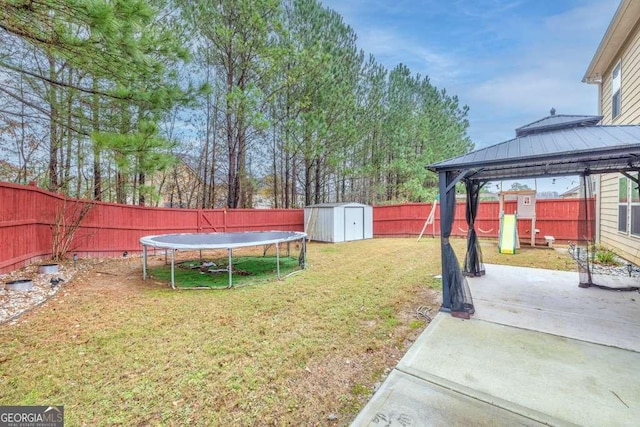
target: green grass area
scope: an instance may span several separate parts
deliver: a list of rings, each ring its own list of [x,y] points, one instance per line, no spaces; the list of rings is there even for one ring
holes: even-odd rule
[[[176,288],[208,288],[223,289],[228,287],[229,281],[227,269],[228,263],[228,258],[219,258],[215,259],[191,260],[176,262],[174,273]],[[233,286],[240,286],[273,280],[277,279],[277,258],[273,256],[245,256],[232,258]],[[280,276],[283,277],[290,273],[299,269],[297,257],[284,256],[280,258]],[[167,282],[171,282],[171,265],[163,265],[150,268],[149,273],[151,278]]]
[[[231,425],[348,425],[369,398],[372,389],[399,360],[426,325],[416,314],[417,309],[427,305],[434,316],[439,308],[440,239],[423,239],[418,243],[413,239],[378,239],[337,244],[308,244],[308,269],[281,281],[272,281],[266,286],[245,286],[222,292],[177,292],[158,279],[142,281],[141,260],[133,258],[108,261],[66,283],[56,297],[22,317],[18,324],[0,327],[0,405],[65,405],[65,425],[188,425],[192,426]],[[493,243],[482,243],[486,263],[519,262],[544,268],[565,267],[571,263],[569,255],[553,250],[524,249],[516,255],[499,255]],[[463,260],[465,240],[452,240],[459,260]],[[163,256],[152,256],[150,262],[153,268],[164,263]],[[332,414],[339,416],[335,422],[327,418]]]

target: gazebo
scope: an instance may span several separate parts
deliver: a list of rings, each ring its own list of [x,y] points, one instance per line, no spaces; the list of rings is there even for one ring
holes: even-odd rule
[[[474,225],[481,189],[489,181],[525,178],[553,177],[579,175],[584,185],[590,175],[614,172],[622,173],[637,184],[639,180],[628,172],[640,171],[640,125],[597,125],[602,116],[555,115],[553,109],[551,115],[517,129],[515,138],[486,148],[481,149],[447,160],[429,165],[428,169],[438,174],[439,178],[443,301],[441,309],[455,316],[468,318],[474,311],[472,299],[465,276],[480,276],[485,273],[481,252]],[[467,248],[462,270],[449,241],[455,214],[455,187],[460,182],[464,183],[466,191],[466,220],[468,225]],[[581,273],[581,285],[590,286],[591,276],[587,263],[584,280]],[[589,208],[585,206],[585,214],[589,216]]]

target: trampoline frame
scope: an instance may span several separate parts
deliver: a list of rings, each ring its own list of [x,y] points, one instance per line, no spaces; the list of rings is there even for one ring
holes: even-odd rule
[[[280,267],[279,244],[300,240],[302,241],[301,254],[302,257],[301,268],[304,269],[306,265],[306,240],[307,234],[303,232],[281,231],[251,231],[245,232],[201,233],[178,233],[159,235],[151,235],[140,238],[140,242],[143,248],[143,254],[142,258],[143,266],[143,280],[146,280],[148,267],[147,261],[148,247],[152,247],[161,249],[165,249],[165,260],[166,258],[166,252],[170,250],[171,254],[171,288],[176,290],[175,283],[175,251],[180,249],[189,250],[206,250],[227,249],[228,257],[228,272],[229,284],[226,289],[233,288],[233,283],[232,276],[233,272],[232,261],[233,249],[244,247],[275,245],[276,251],[277,277],[280,281]],[[167,239],[173,236],[198,236],[201,241],[203,236],[207,237],[211,236],[211,241],[207,241],[199,243],[180,243],[168,241],[159,241],[154,239],[161,238]],[[232,241],[234,236],[242,235],[244,237],[251,235],[259,236],[269,233],[278,233],[282,236],[279,238],[250,240],[233,242],[229,241],[224,242],[220,242],[220,238],[231,238]]]

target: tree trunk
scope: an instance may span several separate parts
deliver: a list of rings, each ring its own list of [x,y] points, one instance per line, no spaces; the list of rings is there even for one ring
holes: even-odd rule
[[[291,175],[291,196],[290,203],[292,208],[297,207],[297,188],[298,172],[297,163],[293,157],[291,159],[292,164],[291,167],[292,170]]]
[[[289,152],[286,149],[284,152],[285,160],[284,158],[285,163],[283,176],[284,180],[284,208],[291,208],[291,198],[292,194],[291,185],[292,178],[291,161],[291,157]]]
[[[50,109],[49,136],[49,163],[48,167],[49,187],[48,187],[50,191],[58,191],[59,186],[58,173],[58,154],[59,144],[58,121],[57,96],[57,88],[53,85],[49,85],[49,105]],[[57,77],[55,69],[55,60],[52,56],[48,56],[49,66],[49,78],[55,81]]]
[[[238,190],[237,188],[238,199],[237,206],[243,208],[250,208],[251,202],[249,191],[249,178],[247,170],[246,150],[247,146],[246,137],[246,130],[242,122],[238,125],[239,131],[239,139],[238,144],[239,148],[238,153],[238,171],[237,175],[238,183]]]
[[[102,201],[102,196],[101,161],[101,156],[100,149],[97,143],[95,141],[93,144],[93,198],[97,201]],[[93,132],[99,132],[100,128],[99,123],[99,115],[100,111],[99,104],[99,98],[97,94],[94,93],[92,103],[92,122]],[[94,78],[93,83],[93,87],[97,92],[98,86],[97,82]]]
[[[213,165],[215,162],[215,149],[210,149],[212,133],[212,123],[215,119],[213,112],[212,94],[207,92],[206,99],[205,139],[202,176],[204,182],[202,192],[202,200],[201,207],[204,208],[212,207],[212,190],[213,182],[208,179],[213,178]],[[207,46],[206,55],[206,82],[210,84],[211,78],[211,70],[209,46]]]
[[[233,66],[234,60],[231,49],[229,47],[226,52],[227,58],[227,62],[226,91],[227,95],[226,104],[226,127],[227,139],[228,161],[228,180],[227,207],[231,209],[237,208],[239,196],[238,192],[239,188],[238,165],[239,164],[237,140],[235,134],[238,128],[234,128],[233,118],[233,105],[230,96],[234,87],[234,79]]]
[[[210,127],[211,149],[211,153],[210,157],[211,161],[209,171],[209,178],[207,183],[208,202],[206,207],[211,208],[215,208],[216,198],[216,183],[215,176],[217,161],[216,163],[217,147],[216,129],[217,125],[217,116],[215,113],[215,103],[212,107],[213,115],[210,119],[209,129]]]
[[[139,198],[138,202],[139,206],[145,206],[146,198],[145,200],[144,187],[146,181],[146,177],[144,172],[140,172],[138,175],[139,193]]]
[[[202,191],[201,208],[206,208],[209,200],[209,185],[208,181],[209,175],[209,152],[210,132],[210,128],[209,124],[210,120],[210,115],[209,100],[207,100],[206,122],[205,139],[205,145],[203,149],[202,163],[203,163],[202,175],[204,180],[204,183]]]
[[[71,162],[73,147],[73,134],[71,130],[73,122],[72,117],[73,111],[73,97],[70,89],[67,89],[66,104],[66,131],[65,146],[64,155],[61,156],[61,164],[63,165],[62,176],[62,185],[65,194],[69,195],[71,186],[71,177],[70,173],[71,167]],[[73,69],[68,69],[68,83],[70,87],[73,85]],[[80,157],[75,160],[80,163]]]
[[[116,170],[116,203],[122,204],[126,204],[126,199],[127,201],[125,190],[126,177],[120,170]]]
[[[279,207],[278,192],[278,158],[277,139],[277,135],[276,131],[277,127],[274,123],[273,128],[272,149],[273,147],[272,156],[273,180],[272,184],[273,186],[273,207],[277,209]],[[275,115],[275,108],[272,103],[271,116],[274,117]]]
[[[309,159],[305,158],[305,181],[304,185],[305,197],[305,206],[312,204],[312,194],[311,190],[312,186],[312,181],[311,181],[313,162]]]
[[[322,181],[321,177],[322,171],[320,158],[317,158],[314,163],[315,163],[315,172],[314,203],[317,204],[321,203],[322,199]]]

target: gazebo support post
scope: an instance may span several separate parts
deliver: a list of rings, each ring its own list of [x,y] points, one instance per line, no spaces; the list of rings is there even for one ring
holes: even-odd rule
[[[587,179],[589,175],[586,173],[581,174],[581,185],[584,192],[581,210],[584,211],[583,215],[579,215],[579,221],[583,220],[583,229],[578,225],[578,242],[584,239],[585,244],[586,256],[584,264],[584,267],[580,266],[580,262],[578,262],[580,274],[580,279],[579,288],[587,288],[594,285],[589,258],[590,259],[591,242],[589,238],[592,234],[590,223],[591,219],[590,215],[589,202],[587,198],[589,196],[588,191]],[[628,176],[624,171],[623,174]]]
[[[440,311],[451,312],[451,298],[450,289],[452,278],[450,274],[450,259],[447,255],[449,251],[445,250],[450,246],[449,239],[451,227],[446,225],[454,222],[451,217],[453,213],[450,208],[448,201],[451,194],[455,203],[455,187],[447,191],[447,186],[453,175],[451,172],[441,172],[439,176],[440,208],[440,225],[441,247],[442,277],[443,303]]]
[[[439,172],[440,209],[441,250],[443,299],[441,311],[451,312],[452,316],[463,318],[469,318],[474,313],[474,309],[470,291],[463,275],[456,256],[450,242],[451,233],[455,216],[456,199],[455,188],[456,184],[470,172],[465,170],[458,174],[451,171]]]
[[[480,192],[485,183],[474,180],[465,180],[465,186],[467,195],[466,200],[466,221],[468,226],[467,245],[463,270],[463,275],[468,276],[477,277],[486,274],[482,260],[482,254],[475,228],[475,220],[477,215],[480,198]]]

